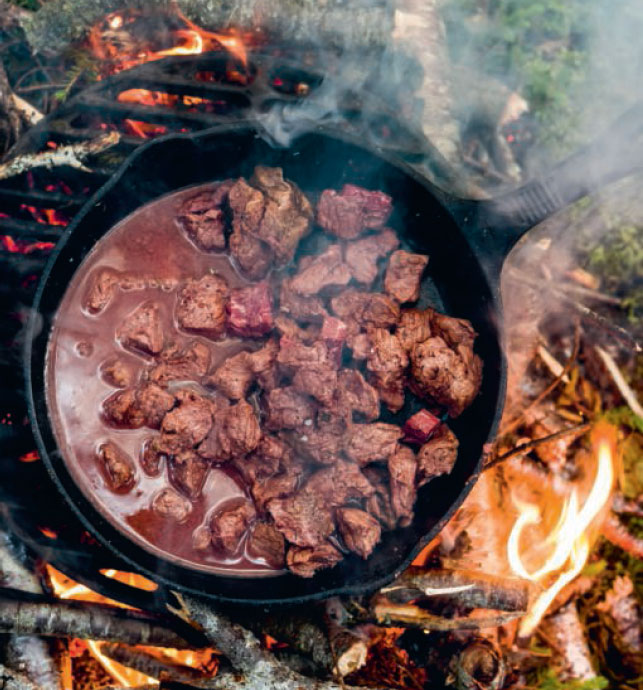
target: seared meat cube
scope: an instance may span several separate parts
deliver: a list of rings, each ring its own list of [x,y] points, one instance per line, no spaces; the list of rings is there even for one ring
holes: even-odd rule
[[[212,426],[212,404],[209,400],[190,390],[182,390],[177,393],[178,406],[165,416],[161,425],[161,435],[159,445],[161,451],[172,454],[191,449],[201,442],[208,434]]]
[[[401,303],[418,301],[420,294],[420,285],[422,274],[429,261],[429,256],[408,252],[404,250],[398,250],[391,255],[384,280],[385,291]]]
[[[269,501],[266,507],[276,526],[289,542],[302,546],[316,546],[322,543],[334,530],[334,523],[331,512],[323,496],[305,490],[301,490],[294,495],[286,498],[275,498]]]
[[[229,205],[233,216],[233,227],[235,231],[252,235],[256,235],[265,211],[265,200],[262,192],[249,185],[244,178],[239,178],[232,186],[229,191],[228,196]]]
[[[140,456],[140,463],[142,468],[146,475],[153,477],[159,476],[161,472],[161,465],[166,456],[160,450],[158,446],[158,437],[152,437],[145,440],[141,449]]]
[[[396,336],[383,329],[374,329],[369,333],[372,346],[368,357],[366,366],[369,373],[369,381],[378,391],[382,400],[392,412],[398,412],[404,404],[404,379],[405,371],[408,365],[408,357]]]
[[[175,346],[163,351],[160,356],[161,361],[148,372],[148,379],[161,385],[165,385],[171,381],[198,381],[206,374],[210,364],[210,349],[201,342],[194,341],[181,350]]]
[[[260,440],[255,450],[248,456],[239,460],[235,463],[238,470],[248,484],[252,484],[258,479],[263,479],[277,474],[279,470],[289,466],[292,462],[292,450],[280,439],[271,435],[264,435]]]
[[[221,208],[233,183],[229,181],[221,184],[215,189],[199,193],[187,199],[180,207],[177,218],[188,236],[198,248],[207,251],[225,249],[225,218]]]
[[[270,289],[266,281],[247,287],[230,290],[230,299],[227,306],[228,316],[227,326],[230,334],[245,337],[261,337],[273,329],[272,301]]]
[[[327,347],[330,358],[335,362],[337,366],[340,366],[342,360],[343,346],[348,334],[348,328],[344,322],[334,317],[329,316],[324,319],[321,330],[320,335]]]
[[[248,352],[243,351],[226,359],[222,365],[211,375],[206,379],[205,384],[215,386],[219,391],[232,400],[238,400],[244,398],[248,391],[254,379],[254,374],[250,366],[249,356]]]
[[[364,380],[363,376],[359,371],[351,369],[344,369],[339,372],[338,382],[341,399],[351,410],[362,414],[369,421],[375,420],[380,415],[380,407],[379,396],[376,390]]]
[[[195,529],[192,534],[192,547],[197,551],[206,551],[211,547],[212,541],[212,537],[209,526],[205,525],[201,525]]]
[[[127,388],[133,383],[134,375],[132,370],[125,361],[119,358],[115,358],[107,361],[102,364],[100,368],[101,375],[104,381],[110,385],[117,388]]]
[[[347,500],[354,499],[360,500],[372,496],[375,490],[356,463],[338,460],[331,466],[321,469],[310,476],[302,491],[316,495],[329,506],[334,508],[343,505]]]
[[[364,474],[375,489],[373,495],[367,498],[365,502],[365,509],[372,515],[385,527],[392,530],[397,526],[397,517],[393,511],[391,500],[388,477],[388,472],[378,467],[370,466],[364,469]]]
[[[154,383],[147,382],[140,385],[136,390],[136,399],[135,404],[142,414],[146,426],[156,429],[160,428],[164,416],[174,407],[175,401],[175,397],[170,393]]]
[[[372,343],[368,333],[358,333],[358,334],[347,337],[347,346],[351,349],[353,358],[357,360],[363,360],[368,358],[372,351]]]
[[[220,438],[225,454],[231,457],[243,456],[254,450],[259,443],[261,436],[261,431],[255,410],[247,401],[241,400],[227,409],[223,433]]]
[[[118,391],[112,395],[103,402],[103,414],[107,422],[112,426],[127,428],[138,428],[145,425],[151,428],[159,428],[164,415],[174,406],[175,400],[174,396],[153,383],[145,383],[137,388]]]
[[[404,440],[409,443],[413,443],[421,445],[427,442],[440,424],[440,419],[427,410],[423,409],[410,417],[403,426],[404,436]]]
[[[243,537],[256,517],[256,512],[253,505],[248,501],[243,501],[217,510],[211,519],[210,524],[211,539],[214,547],[230,555],[238,551]]]
[[[106,308],[113,298],[119,286],[120,277],[120,273],[114,269],[106,267],[98,270],[90,279],[90,283],[89,288],[83,303],[84,308],[92,314],[97,314],[101,312]]]
[[[155,495],[152,501],[152,509],[156,514],[160,516],[178,523],[182,523],[186,521],[192,510],[192,506],[191,502],[172,488],[165,488]]]
[[[243,273],[249,278],[253,280],[259,280],[264,278],[271,268],[273,261],[273,256],[268,246],[252,235],[235,229],[230,237],[229,242],[230,252]]]
[[[428,441],[420,448],[417,458],[418,469],[417,474],[417,485],[421,486],[437,476],[450,473],[457,459],[459,442],[455,435],[446,425],[442,424]]]
[[[164,338],[161,321],[159,305],[152,302],[145,302],[128,315],[125,320],[117,330],[116,336],[123,347],[138,352],[155,355],[162,351]]]
[[[388,296],[380,293],[363,292],[353,289],[348,289],[331,299],[332,310],[338,317],[347,322],[354,321],[363,327],[388,328],[395,325],[399,318],[400,312],[399,305]]]
[[[210,467],[208,462],[199,456],[194,451],[190,450],[181,452],[171,458],[169,464],[169,476],[172,483],[179,491],[192,500],[196,499],[200,494]]]
[[[327,313],[322,301],[319,297],[305,297],[297,293],[292,286],[292,280],[283,280],[281,285],[279,301],[280,303],[280,310],[289,315],[296,320],[315,322],[321,322]]]
[[[318,463],[326,465],[331,465],[336,462],[344,445],[344,435],[336,433],[334,429],[325,427],[318,429],[311,426],[300,432],[294,433],[292,442],[296,452]]]
[[[248,539],[248,552],[251,557],[263,559],[270,566],[274,568],[282,568],[285,564],[285,541],[283,536],[274,526],[264,522],[257,522],[251,529]]]
[[[274,318],[274,325],[280,336],[286,336],[303,342],[307,344],[311,344],[317,340],[321,331],[318,326],[312,324],[306,328],[299,326],[295,321],[280,313]]]
[[[314,548],[291,546],[287,554],[287,565],[289,570],[300,577],[309,578],[313,577],[316,571],[334,566],[343,558],[340,552],[329,543],[324,543]]]
[[[377,520],[366,512],[353,508],[340,508],[336,514],[338,528],[346,547],[359,555],[364,559],[368,558],[379,541],[381,536],[381,527]]]
[[[189,279],[179,293],[176,309],[176,316],[179,326],[186,331],[194,332],[209,338],[216,339],[223,335],[225,329],[226,311],[226,306],[228,298],[228,287],[226,282],[218,276],[208,274],[197,280]]]
[[[332,244],[323,252],[311,260],[305,268],[301,268],[291,281],[291,287],[298,293],[307,297],[315,295],[322,291],[327,286],[344,286],[351,280],[351,271],[343,261],[341,247],[337,244]]]
[[[319,367],[328,367],[332,365],[325,342],[316,342],[312,345],[308,346],[299,341],[284,335],[279,342],[279,352],[277,356],[277,362],[284,367],[291,369]]]
[[[123,492],[129,491],[133,486],[135,479],[135,467],[131,458],[118,446],[112,442],[107,442],[100,445],[97,452],[98,459],[101,464],[104,471],[104,475],[110,488],[114,491]]]
[[[275,340],[269,340],[263,347],[249,354],[248,359],[252,370],[260,386],[266,391],[271,390],[279,385],[280,376],[276,364],[277,355],[279,351],[279,343]]]
[[[430,324],[432,309],[422,310],[412,308],[402,310],[399,322],[395,332],[396,335],[406,352],[409,353],[415,345],[425,341],[431,336],[431,326]]]
[[[394,513],[402,526],[407,526],[413,518],[413,508],[416,497],[415,481],[417,468],[417,463],[414,453],[410,448],[399,445],[394,453],[389,457],[388,464],[390,479],[391,505]]]
[[[276,388],[270,391],[266,399],[267,415],[266,428],[274,430],[285,429],[295,429],[307,424],[311,425],[314,419],[315,411],[307,397],[301,395],[292,387]]]
[[[300,392],[309,395],[314,398],[320,403],[327,406],[331,404],[334,398],[337,387],[338,377],[336,370],[328,367],[317,367],[313,368],[302,368],[298,369],[293,379],[293,387]]]
[[[345,251],[345,262],[349,267],[352,275],[355,280],[369,287],[377,276],[378,270],[377,261],[398,247],[399,241],[393,231],[386,229],[379,233],[348,244]]]
[[[368,424],[356,424],[352,427],[346,449],[347,456],[361,466],[380,460],[386,460],[396,449],[398,440],[402,437],[402,430],[397,425],[380,422]]]
[[[253,484],[251,488],[251,493],[258,510],[265,512],[268,503],[275,499],[281,499],[291,496],[296,492],[300,482],[299,474],[283,473],[274,476],[263,478],[258,478]]]
[[[353,239],[360,235],[367,228],[377,229],[383,227],[392,212],[392,200],[390,196],[378,191],[370,191],[347,183],[338,194],[335,190],[323,190],[317,206],[317,223],[328,232],[344,239]]]

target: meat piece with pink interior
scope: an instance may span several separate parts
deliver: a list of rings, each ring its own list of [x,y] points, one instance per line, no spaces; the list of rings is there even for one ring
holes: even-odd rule
[[[141,353],[152,355],[160,353],[163,348],[164,338],[159,305],[153,302],[145,302],[139,306],[127,316],[116,332],[116,337],[123,347]]]
[[[114,491],[121,492],[125,492],[130,490],[134,484],[135,480],[135,465],[129,455],[113,442],[107,442],[100,445],[97,452],[97,457],[103,469],[106,480],[110,488]]]
[[[347,456],[358,464],[363,466],[372,462],[386,460],[396,449],[399,441],[403,434],[399,426],[382,422],[367,424],[356,424],[352,427],[349,440],[346,449]]]
[[[388,459],[388,465],[390,480],[391,504],[394,513],[402,526],[407,526],[413,518],[413,508],[416,497],[415,481],[417,469],[417,463],[414,453],[410,448],[399,445],[396,450]]]
[[[325,288],[331,286],[344,286],[351,280],[351,273],[349,267],[344,263],[341,248],[338,244],[332,244],[324,252],[316,256],[307,264],[305,268],[301,268],[291,281],[291,287],[298,293],[306,297],[317,295]]]
[[[266,398],[266,407],[267,413],[266,428],[273,430],[288,429],[295,429],[307,426],[312,426],[315,415],[315,410],[308,397],[299,393],[294,387],[285,387],[272,389]]]
[[[292,496],[286,498],[270,500],[267,504],[267,509],[277,528],[289,542],[301,546],[313,547],[323,543],[334,530],[334,523],[331,512],[323,496],[309,491],[301,490]]]
[[[366,228],[378,229],[383,227],[392,212],[392,198],[381,191],[370,191],[352,184],[346,184],[339,193],[334,190],[324,190],[318,202],[316,219],[318,224],[328,232],[343,239],[356,239]]]
[[[320,337],[327,346],[330,358],[335,362],[338,367],[341,363],[342,359],[343,346],[348,335],[348,328],[344,322],[334,317],[329,316],[324,319],[320,333]]]
[[[207,274],[198,280],[190,279],[185,283],[179,293],[175,313],[177,321],[181,329],[214,339],[218,339],[224,334],[226,319],[226,308],[229,292],[226,280],[216,275]]]
[[[345,248],[345,261],[349,268],[353,277],[357,282],[370,286],[378,275],[378,259],[384,257],[399,246],[399,241],[395,233],[388,228],[381,232],[350,243]]]
[[[385,291],[400,303],[413,302],[419,300],[421,278],[429,260],[428,256],[414,253],[403,250],[398,250],[391,255],[384,280]]]
[[[161,385],[165,385],[171,381],[198,381],[205,376],[210,365],[210,349],[204,344],[198,341],[194,341],[181,349],[174,346],[163,351],[160,356],[160,362],[148,372],[147,379]]]
[[[248,542],[248,552],[251,557],[263,559],[270,566],[276,568],[282,568],[285,564],[285,541],[283,536],[273,525],[263,522],[256,522],[249,533]]]
[[[287,564],[290,571],[301,577],[308,578],[313,577],[316,571],[327,568],[332,567],[342,560],[342,554],[334,547],[328,543],[324,543],[314,547],[299,547],[293,546],[289,548],[287,555]]]
[[[265,281],[258,284],[231,290],[227,308],[228,317],[227,322],[228,332],[235,336],[254,338],[262,337],[272,330],[273,326],[272,299],[271,290]]]
[[[407,355],[396,336],[383,329],[374,329],[368,333],[371,341],[371,350],[368,357],[366,367],[369,373],[369,381],[379,392],[381,399],[392,412],[396,412],[401,409],[405,402],[404,390],[405,374],[409,360]]]
[[[256,512],[251,502],[244,500],[224,507],[216,511],[210,521],[210,530],[212,543],[216,549],[220,550],[229,555],[236,553],[239,549],[242,538],[256,518]]]
[[[339,532],[347,548],[356,553],[364,559],[368,558],[381,537],[381,527],[378,521],[367,512],[354,508],[342,508],[337,511],[336,515]]]
[[[427,442],[428,440],[436,430],[440,424],[440,419],[427,410],[423,409],[410,417],[403,426],[404,437],[404,441],[421,445]]]
[[[421,486],[437,476],[450,473],[457,459],[459,442],[456,436],[445,424],[441,424],[432,436],[420,449],[417,456],[417,485]]]
[[[405,350],[408,354],[412,350],[414,345],[421,343],[431,337],[431,325],[430,325],[432,309],[421,310],[412,308],[402,310],[395,334]]]

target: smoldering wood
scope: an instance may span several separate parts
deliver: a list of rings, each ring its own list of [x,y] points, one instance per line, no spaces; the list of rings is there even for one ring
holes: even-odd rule
[[[501,650],[497,645],[485,639],[480,639],[472,642],[465,647],[457,657],[454,664],[455,668],[456,686],[458,690],[498,690],[503,687],[506,671],[506,663]]]
[[[482,573],[456,570],[429,570],[411,567],[390,585],[381,590],[393,603],[405,603],[411,600],[438,597],[471,608],[485,608],[506,611],[525,611],[528,605],[530,585],[523,580],[486,575]]]
[[[34,684],[24,677],[12,671],[0,663],[0,690],[45,690],[42,688]]]
[[[59,53],[68,45],[83,38],[90,27],[107,14],[124,8],[145,10],[153,14],[178,8],[187,18],[207,29],[223,30],[227,28],[252,29],[260,27],[265,31],[293,42],[340,47],[378,47],[388,42],[393,27],[393,13],[389,0],[364,0],[348,4],[336,0],[320,3],[315,0],[283,0],[279,2],[263,0],[50,0],[31,16],[24,18],[21,23],[30,44],[36,52]]]
[[[117,643],[109,643],[101,646],[99,651],[122,665],[159,680],[176,681],[189,681],[204,676],[198,670],[174,663],[170,659],[164,660],[160,659],[146,651]]]
[[[28,594],[8,589],[0,589],[0,632],[5,632],[24,635],[40,635],[58,637],[73,637],[131,644],[142,644],[183,649],[194,647],[175,631],[163,625],[162,621],[150,615],[100,604],[60,600],[52,600],[48,597]]]
[[[588,680],[597,676],[592,665],[590,652],[585,636],[583,627],[579,619],[574,601],[570,602],[553,615],[543,620],[541,627],[544,633],[555,641],[556,649],[561,655],[559,662],[561,667],[559,676],[561,681],[568,680]]]

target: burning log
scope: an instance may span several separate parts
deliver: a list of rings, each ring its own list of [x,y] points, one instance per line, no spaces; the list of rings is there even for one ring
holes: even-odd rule
[[[116,643],[117,644],[105,644],[100,647],[101,653],[121,664],[152,678],[169,681],[188,681],[204,676],[197,670],[173,663],[168,659],[164,660],[142,650]]]
[[[60,147],[54,150],[33,154],[25,154],[14,158],[0,165],[0,179],[4,179],[21,174],[29,170],[40,167],[51,169],[55,167],[66,166],[81,170],[87,171],[88,169],[83,162],[88,157],[102,152],[116,145],[120,140],[120,134],[116,132],[110,132],[88,141]]]
[[[474,641],[464,648],[457,658],[455,664],[455,677],[458,690],[499,690],[503,686],[506,670],[506,665],[501,650],[487,639],[480,639]]]

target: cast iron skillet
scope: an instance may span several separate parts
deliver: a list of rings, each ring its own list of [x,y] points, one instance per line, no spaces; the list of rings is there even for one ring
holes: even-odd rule
[[[610,162],[604,159],[612,144],[609,133],[593,146],[563,163],[546,176],[494,202],[467,202],[447,197],[406,165],[341,135],[318,129],[299,137],[289,148],[273,148],[260,134],[257,125],[246,122],[193,134],[170,136],[138,148],[108,183],[93,196],[62,236],[43,274],[35,298],[26,343],[25,360],[29,414],[40,453],[54,481],[88,531],[134,569],[177,590],[182,590],[221,601],[255,604],[292,604],[342,594],[356,594],[375,590],[393,579],[441,529],[466,496],[477,478],[483,444],[493,437],[503,408],[506,372],[500,337],[502,315],[498,288],[502,260],[521,235],[542,219],[604,183],[634,170],[639,162],[631,154]],[[136,545],[107,521],[75,484],[56,445],[47,410],[44,383],[46,351],[54,316],[72,275],[98,239],[124,217],[151,200],[188,185],[251,174],[255,164],[283,167],[285,177],[296,182],[304,191],[313,192],[351,182],[392,194],[396,209],[390,224],[399,232],[404,245],[430,255],[429,279],[424,281],[422,300],[455,316],[470,319],[479,335],[475,348],[485,362],[481,394],[462,416],[450,423],[461,442],[457,464],[451,474],[432,481],[419,492],[414,522],[407,528],[384,533],[382,541],[367,562],[353,556],[308,580],[288,575],[269,578],[239,578],[205,574],[159,558]],[[615,125],[618,132],[641,121],[643,111],[640,106]]]

